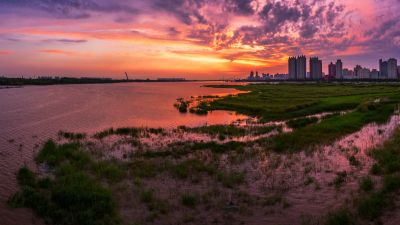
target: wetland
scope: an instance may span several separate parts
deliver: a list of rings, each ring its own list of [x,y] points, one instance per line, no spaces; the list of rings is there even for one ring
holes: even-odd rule
[[[169,126],[155,123],[136,126],[132,124],[105,124],[85,132],[63,128],[47,139],[43,139],[32,154],[31,160],[20,165],[14,177],[18,185],[5,201],[10,211],[29,208],[38,219],[37,223],[61,224],[289,224],[398,224],[400,220],[397,194],[400,189],[400,117],[399,113],[400,95],[400,86],[393,84],[252,84],[242,85],[202,84],[210,93],[189,94],[175,93],[174,101],[168,101],[168,110],[172,110],[171,115],[202,120],[213,117],[216,112],[224,113],[215,120],[208,120],[204,123],[180,123]],[[8,145],[18,145],[10,139]],[[157,111],[155,117],[163,112]]]

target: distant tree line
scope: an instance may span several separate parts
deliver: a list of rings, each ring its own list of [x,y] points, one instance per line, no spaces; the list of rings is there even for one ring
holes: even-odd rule
[[[179,81],[173,80],[161,80],[139,79],[131,80],[119,79],[119,80],[108,78],[88,78],[82,77],[84,78],[61,77],[50,77],[28,78],[24,78],[22,77],[18,78],[0,77],[0,85],[5,86],[11,86],[34,85],[45,85],[68,84],[87,84],[110,83],[134,82],[185,82],[186,80]]]

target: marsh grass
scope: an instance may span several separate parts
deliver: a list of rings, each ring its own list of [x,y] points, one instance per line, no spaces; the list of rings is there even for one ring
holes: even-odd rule
[[[58,134],[58,136],[62,137],[69,140],[81,140],[86,138],[86,134],[84,133],[76,133],[63,131],[59,131]]]
[[[394,200],[396,195],[400,189],[400,178],[399,169],[397,165],[400,160],[400,128],[397,128],[392,137],[381,146],[371,151],[371,156],[375,158],[378,161],[372,166],[370,174],[382,176],[383,180],[382,185],[379,186],[375,185],[374,181],[368,176],[361,179],[359,184],[361,192],[359,196],[355,197],[354,203],[355,207],[355,212],[348,211],[346,214],[350,213],[352,219],[345,223],[337,223],[339,222],[332,223],[328,220],[327,224],[353,224],[360,219],[367,223],[365,221],[379,221],[380,217],[389,209],[396,207]],[[336,183],[342,183],[340,178],[336,178]],[[335,219],[332,221],[341,221],[341,219]]]
[[[198,202],[198,198],[197,196],[193,194],[186,193],[181,196],[181,202],[184,206],[192,208],[195,208]]]
[[[359,111],[359,110],[340,116],[338,116],[323,120],[321,123],[311,125],[295,130],[290,133],[284,133],[268,139],[258,141],[265,145],[269,146],[274,150],[281,152],[287,151],[291,152],[305,150],[318,146],[331,143],[347,134],[354,132],[362,128],[366,124],[374,122],[383,123],[387,121],[394,111],[395,105],[391,104],[382,104],[378,107],[373,109],[369,109],[365,111]]]
[[[217,177],[218,181],[222,183],[225,187],[230,188],[234,188],[239,185],[243,183],[245,180],[245,174],[242,172],[231,171],[227,172],[219,172],[217,173]]]
[[[114,224],[120,224],[120,220],[116,211],[116,206],[111,191],[98,181],[115,173],[115,171],[108,166],[106,170],[104,166],[99,167],[95,165],[89,154],[81,150],[79,143],[71,143],[60,145],[49,139],[45,144],[35,159],[37,163],[45,163],[56,171],[53,178],[47,178],[39,179],[35,174],[26,167],[22,167],[18,172],[17,177],[21,190],[10,198],[8,202],[10,206],[17,207],[27,207],[31,208],[39,215],[45,218],[48,223],[52,223],[64,225],[74,224],[91,225]],[[93,172],[92,168],[96,168]]]
[[[182,126],[177,128],[186,132],[206,134],[212,137],[218,137],[218,139],[222,141],[228,138],[234,138],[248,136],[256,136],[266,134],[271,132],[275,130],[279,131],[281,127],[277,126],[260,126],[246,127],[242,127],[234,125],[212,125],[200,127],[190,128]]]
[[[305,118],[293,119],[288,121],[287,123],[288,127],[295,129],[296,129],[307,126],[311,124],[317,123],[319,121],[318,118],[314,117],[307,117]]]
[[[352,110],[358,107],[361,102],[372,101],[379,98],[391,97],[397,101],[400,100],[396,97],[399,93],[399,85],[393,85],[367,84],[366,85],[346,84],[339,85],[329,84],[282,84],[278,85],[260,84],[254,84],[245,86],[215,85],[211,87],[226,88],[234,88],[244,91],[249,91],[249,93],[241,94],[237,96],[229,96],[210,102],[209,110],[214,110],[218,109],[235,111],[247,115],[261,117],[262,122],[266,122],[276,120],[285,120],[325,112],[334,112],[346,110]]]

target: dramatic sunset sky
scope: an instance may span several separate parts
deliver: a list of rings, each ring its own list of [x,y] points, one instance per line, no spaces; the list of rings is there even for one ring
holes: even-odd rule
[[[323,59],[325,72],[327,63],[340,57],[344,62],[344,66],[352,68],[358,63],[366,67],[377,68],[379,58],[400,57],[400,0],[0,0],[0,76],[34,75],[87,76],[122,78],[125,71],[133,78],[181,77],[202,79],[245,76],[251,70],[274,73],[279,72],[287,73],[287,58],[291,55],[304,54],[308,56],[318,56]]]

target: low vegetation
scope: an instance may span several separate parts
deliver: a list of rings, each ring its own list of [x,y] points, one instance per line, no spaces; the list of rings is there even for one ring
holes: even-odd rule
[[[26,167],[22,167],[17,174],[17,178],[21,191],[12,196],[8,202],[11,207],[28,207],[33,209],[38,215],[43,217],[48,223],[55,224],[78,224],[87,225],[114,224],[120,224],[120,220],[117,214],[116,205],[109,188],[101,182],[103,173],[98,173],[91,168],[94,162],[86,152],[80,150],[79,144],[75,143],[59,145],[50,140],[46,143],[41,151],[36,158],[37,163],[44,163],[50,166],[54,171],[54,177],[42,177],[37,175]]]
[[[388,98],[399,100],[400,86],[396,85],[364,84],[344,84],[340,85],[330,84],[285,84],[275,85],[255,84],[257,85],[236,86],[220,85],[211,87],[228,88],[235,88],[244,91],[249,91],[249,93],[241,94],[237,96],[228,96],[211,102],[207,110],[229,110],[252,116],[260,117],[262,122],[278,120],[288,120],[294,118],[303,117],[324,112],[336,112],[346,110],[354,110],[362,103]]]
[[[256,117],[261,121],[250,126],[216,125],[190,128],[182,126],[174,130],[123,127],[106,129],[91,136],[81,133],[59,132],[59,142],[48,140],[34,157],[40,171],[34,171],[23,165],[16,175],[20,190],[8,199],[8,206],[16,208],[23,207],[30,208],[47,223],[64,225],[79,224],[84,225],[127,224],[180,224],[185,223],[202,224],[243,224],[238,218],[247,219],[259,214],[258,210],[263,210],[261,215],[284,215],[276,210],[290,210],[292,203],[286,194],[294,187],[315,192],[326,187],[338,196],[348,188],[351,179],[359,184],[345,207],[333,211],[320,218],[307,220],[308,224],[347,225],[377,223],[382,216],[395,205],[395,197],[400,187],[400,127],[393,137],[378,148],[371,151],[370,156],[377,162],[371,167],[370,174],[359,177],[354,172],[364,167],[363,163],[351,149],[339,149],[349,169],[325,167],[321,164],[301,161],[303,150],[313,150],[322,145],[329,145],[346,135],[360,130],[366,123],[385,123],[400,103],[400,88],[395,85],[313,85],[287,84],[282,85],[250,85],[236,87],[251,93],[225,97],[203,96],[202,101],[194,107],[190,107],[191,102],[179,98],[176,106],[180,112],[191,112],[201,114],[217,109],[232,110]],[[262,124],[274,120],[285,121],[291,132],[283,131],[285,127]],[[187,133],[210,137],[206,141],[193,139],[180,139]],[[320,160],[324,158],[316,151],[305,151],[304,158],[309,154]],[[179,139],[170,142],[167,135],[176,135]],[[153,146],[144,142],[148,140],[161,142]],[[324,116],[313,115],[324,112],[332,112]],[[254,137],[245,143],[243,137]],[[159,141],[164,135],[168,141]],[[347,113],[337,113],[343,110]],[[319,175],[326,174],[327,178]]]
[[[344,209],[329,215],[326,224],[366,224],[370,222],[380,223],[380,219],[384,213],[390,209],[392,210],[395,206],[396,195],[400,189],[400,167],[396,166],[400,164],[400,128],[398,128],[392,137],[380,147],[372,151],[371,156],[377,160],[377,163],[372,167],[371,174],[375,175],[379,174],[382,180],[382,184],[377,187],[376,183],[372,180],[371,176],[363,177],[360,181],[360,194],[354,198],[354,210]],[[335,183],[343,183],[338,181],[342,179],[337,178]]]

